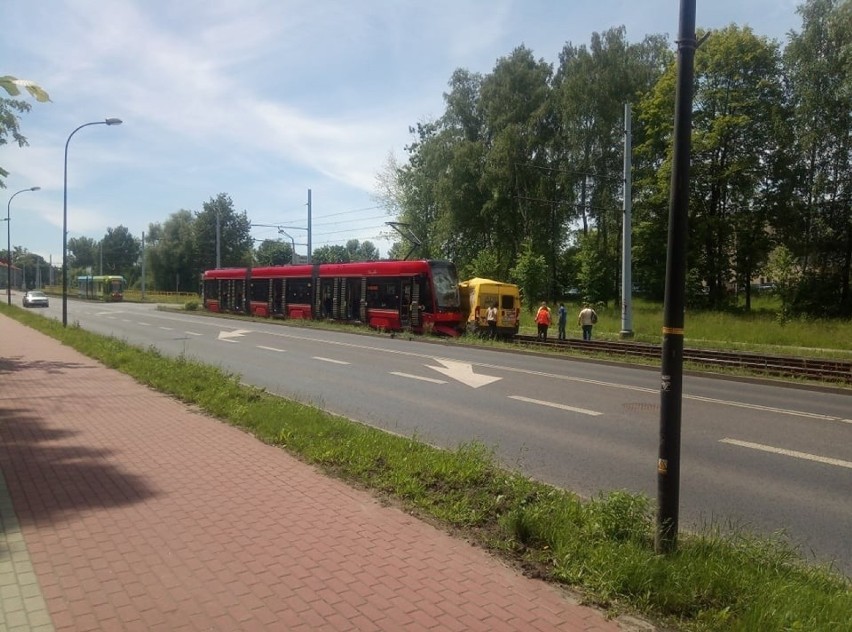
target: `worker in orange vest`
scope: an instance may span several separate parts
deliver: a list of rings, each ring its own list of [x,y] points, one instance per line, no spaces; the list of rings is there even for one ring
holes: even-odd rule
[[[547,302],[542,302],[536,315],[535,320],[537,324],[538,336],[538,340],[546,342],[547,338],[547,332],[548,328],[551,323],[551,313],[546,303]]]

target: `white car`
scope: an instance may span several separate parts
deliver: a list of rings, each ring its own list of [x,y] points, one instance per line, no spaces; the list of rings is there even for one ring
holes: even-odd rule
[[[23,297],[23,307],[43,307],[47,308],[49,305],[49,300],[46,294],[41,291],[27,291]]]

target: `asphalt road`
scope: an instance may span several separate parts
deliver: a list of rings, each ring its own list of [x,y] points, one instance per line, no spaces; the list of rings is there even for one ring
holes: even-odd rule
[[[450,448],[475,440],[493,448],[499,460],[536,478],[588,496],[619,488],[656,497],[656,468],[660,421],[659,370],[458,345],[294,327],[157,310],[151,305],[90,303],[68,300],[68,322],[173,355],[183,354],[238,374],[247,382],[365,423]],[[833,562],[848,575],[852,575],[852,394],[813,390],[776,383],[753,383],[713,377],[685,375],[682,405],[682,454],[680,500],[680,528],[713,523],[725,529],[734,524],[759,533],[784,532],[808,558]],[[61,301],[54,299],[45,315],[61,318]]]

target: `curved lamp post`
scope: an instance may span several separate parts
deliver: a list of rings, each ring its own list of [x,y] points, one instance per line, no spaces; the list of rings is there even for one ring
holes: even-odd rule
[[[68,155],[68,147],[71,139],[77,131],[85,127],[95,125],[120,125],[123,120],[116,118],[108,118],[104,120],[86,123],[74,129],[68,137],[65,146],[64,173],[63,220],[62,277],[62,321],[63,327],[67,327],[67,293],[68,289],[67,284],[67,177]]]
[[[10,208],[12,199],[20,193],[31,191],[36,191],[40,190],[40,187],[36,186],[29,188],[23,189],[16,192],[9,198],[7,205],[7,216],[6,220],[7,226],[7,304],[11,306],[11,269],[12,265],[11,258],[10,221]]]

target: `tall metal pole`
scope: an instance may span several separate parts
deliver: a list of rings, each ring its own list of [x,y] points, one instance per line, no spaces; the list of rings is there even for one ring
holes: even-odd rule
[[[309,265],[312,261],[312,249],[311,218],[312,212],[311,189],[308,189],[307,216],[307,262]]]
[[[68,137],[65,145],[64,164],[63,207],[62,262],[62,321],[63,327],[67,327],[67,293],[68,289],[67,280],[67,181],[68,151],[69,143],[76,132],[85,127],[95,125],[108,125],[106,126],[119,125],[122,123],[121,119],[113,118],[108,118],[102,121],[91,122],[81,125],[72,131]]]
[[[672,552],[677,548],[680,466],[683,355],[687,226],[689,191],[689,168],[691,145],[692,106],[694,71],[694,55],[697,46],[695,32],[696,0],[681,0],[678,45],[678,61],[673,146],[673,158],[669,210],[668,251],[666,271],[663,337],[662,344],[661,404],[659,450],[657,468],[658,506],[655,540],[655,548],[658,553]]]
[[[14,193],[9,199],[7,205],[7,216],[6,220],[7,226],[7,304],[11,306],[11,275],[12,259],[10,233],[10,208],[12,200],[14,197],[23,192],[40,190],[39,186],[29,188],[20,190]]]
[[[217,206],[216,225],[215,237],[216,239],[216,268],[219,269],[221,268],[221,251],[220,247],[221,237],[220,214],[218,207]]]
[[[144,302],[145,298],[146,281],[145,274],[145,233],[143,230],[141,245],[142,243],[141,254],[142,259],[141,262],[141,301]]]
[[[624,148],[623,171],[624,182],[623,189],[623,210],[622,265],[622,320],[620,338],[633,338],[632,319],[632,181],[631,175],[632,155],[631,107],[628,102],[624,107]]]

